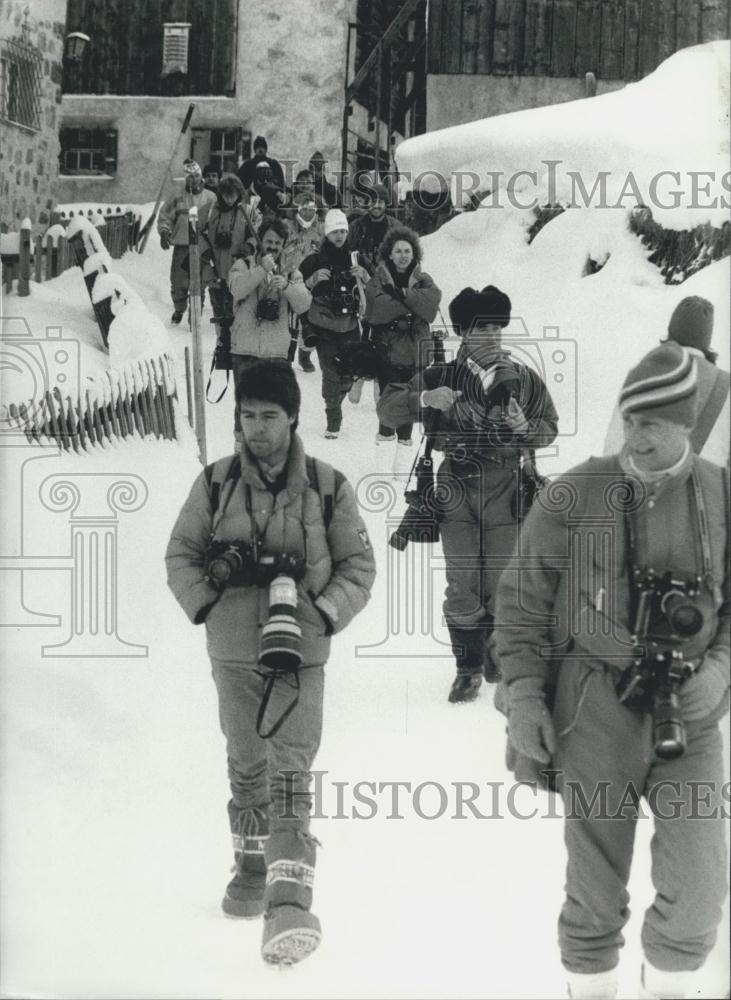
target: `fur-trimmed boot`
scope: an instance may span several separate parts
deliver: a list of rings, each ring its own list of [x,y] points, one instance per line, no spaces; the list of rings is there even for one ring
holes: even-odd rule
[[[617,994],[618,986],[617,968],[599,973],[579,973],[567,972],[568,993],[571,1000],[614,1000]]]
[[[261,952],[265,961],[272,964],[291,965],[305,958],[317,948],[321,939],[320,921],[311,912],[316,851],[316,841],[306,833],[294,831],[277,831],[272,833],[265,846],[267,865],[265,900],[266,909]]]
[[[229,800],[228,811],[234,849],[234,876],[228,884],[222,902],[222,909],[227,916],[238,918],[256,918],[264,913],[266,876],[265,845],[268,838],[269,826],[268,816],[264,810],[256,808],[242,810]]]

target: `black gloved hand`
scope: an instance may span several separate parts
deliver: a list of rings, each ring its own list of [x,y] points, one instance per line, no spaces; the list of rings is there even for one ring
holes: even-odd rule
[[[169,250],[171,245],[170,240],[170,232],[164,229],[160,234],[160,243],[162,250]]]
[[[392,284],[384,284],[382,287],[384,292],[391,297],[399,301],[404,301],[404,290],[395,286]]]

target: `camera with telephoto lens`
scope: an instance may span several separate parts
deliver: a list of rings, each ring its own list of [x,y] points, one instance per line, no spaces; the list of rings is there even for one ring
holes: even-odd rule
[[[297,670],[302,663],[301,646],[302,630],[296,619],[297,597],[297,588],[294,579],[289,575],[279,574],[269,584],[269,616],[262,630],[259,658],[261,665],[276,673],[289,673]]]
[[[295,580],[300,580],[304,577],[306,565],[302,556],[287,553],[269,554],[259,554],[251,543],[242,540],[226,541],[217,540],[211,542],[205,554],[206,577],[219,591],[229,586],[249,587],[254,586],[267,588],[278,575],[286,575]]]
[[[410,542],[425,543],[434,543],[439,541],[440,535],[439,525],[435,508],[434,462],[430,455],[425,454],[417,462],[415,473],[416,477],[416,489],[404,492],[407,503],[407,510],[398,526],[389,539],[389,545],[402,552]]]
[[[652,712],[653,750],[659,759],[673,760],[683,754],[687,744],[685,730],[680,711],[678,692],[681,685],[694,671],[694,665],[687,661],[684,650],[688,642],[702,630],[705,621],[702,606],[702,581],[700,577],[669,571],[660,576],[650,569],[635,571],[634,576],[637,610],[633,639],[639,651],[631,666],[621,677],[617,687],[618,699],[630,707]]]
[[[230,249],[232,245],[232,235],[230,231],[217,231],[214,238],[214,243],[217,248],[222,249]]]
[[[256,313],[257,320],[262,321],[275,321],[279,319],[280,311],[280,303],[279,299],[265,296],[258,299]]]

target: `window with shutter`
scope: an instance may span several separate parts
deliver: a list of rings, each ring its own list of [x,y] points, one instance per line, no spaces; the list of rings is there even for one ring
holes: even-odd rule
[[[117,130],[97,127],[93,128],[62,127],[60,131],[60,173],[64,175],[103,175],[114,176],[117,171]]]

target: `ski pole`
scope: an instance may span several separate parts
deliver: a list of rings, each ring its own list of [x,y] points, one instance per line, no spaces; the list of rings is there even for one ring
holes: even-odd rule
[[[136,248],[138,253],[143,253],[156,219],[161,204],[166,183],[178,154],[180,143],[190,123],[196,105],[192,102],[188,107],[180,132],[177,138],[160,187],[152,214],[143,227],[139,235]]]

